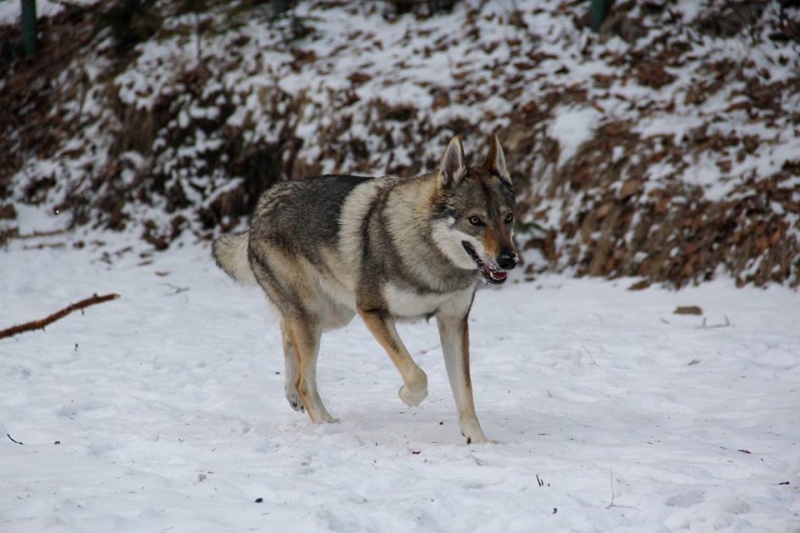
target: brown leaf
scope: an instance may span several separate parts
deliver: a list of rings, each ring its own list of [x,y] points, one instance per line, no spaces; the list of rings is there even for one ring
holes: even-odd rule
[[[668,210],[671,202],[671,198],[666,196],[662,196],[658,201],[654,209],[654,213],[661,215],[665,214]]]
[[[592,75],[596,87],[604,89],[610,88],[613,84],[615,79],[615,75],[599,74],[600,73]]]
[[[600,220],[606,217],[614,206],[614,204],[609,202],[609,203],[604,204],[598,208],[595,214],[596,218]]]
[[[697,306],[678,306],[673,313],[680,315],[702,315],[702,311],[701,307]]]
[[[651,286],[651,281],[647,279],[643,279],[631,285],[627,290],[632,291],[637,291],[646,289]]]
[[[373,78],[368,74],[360,72],[356,72],[349,75],[348,78],[349,81],[354,84],[361,84],[367,82]]]
[[[642,65],[636,73],[636,80],[642,85],[644,85],[658,89],[672,82],[676,77],[665,71],[664,66],[660,63],[654,62],[652,63],[647,63]]]
[[[0,205],[0,220],[11,220],[16,219],[17,213],[14,205],[9,203],[10,204],[6,204]]]
[[[312,50],[304,50],[296,48],[292,48],[291,52],[296,62],[301,62],[299,63],[308,62],[312,62],[316,61],[317,57],[316,53]]]
[[[620,191],[620,196],[623,200],[637,193],[640,189],[642,185],[640,179],[636,178],[632,178],[624,183]]]

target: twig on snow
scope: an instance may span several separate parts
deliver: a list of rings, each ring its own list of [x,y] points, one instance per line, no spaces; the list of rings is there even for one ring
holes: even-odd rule
[[[606,505],[606,509],[611,509],[614,505],[615,498],[613,482],[613,471],[611,471],[610,474],[610,479],[611,497],[611,501],[607,507]]]
[[[35,231],[31,233],[27,234],[17,234],[16,236],[10,237],[15,239],[24,240],[33,239],[43,237],[49,237],[64,234],[68,231],[65,229],[58,229],[60,230],[46,231]]]
[[[17,334],[38,329],[44,330],[45,327],[58,320],[75,311],[82,310],[90,306],[119,298],[119,294],[109,294],[101,296],[96,294],[91,297],[70,305],[40,320],[36,320],[10,327],[6,329],[0,330],[0,339],[10,337]]]
[[[40,243],[36,245],[26,246],[23,247],[24,250],[32,250],[55,249],[61,249],[66,247],[66,242],[54,242],[52,243]]]
[[[725,317],[725,323],[721,324],[707,325],[706,323],[706,319],[704,316],[702,325],[694,329],[711,329],[720,328],[731,327],[731,324],[726,314]]]
[[[18,444],[19,445],[24,445],[24,443],[16,440],[7,433],[7,437],[14,443]]]
[[[169,296],[173,296],[189,290],[189,287],[182,287],[169,283],[165,283],[163,284],[171,288],[174,292],[170,293]]]

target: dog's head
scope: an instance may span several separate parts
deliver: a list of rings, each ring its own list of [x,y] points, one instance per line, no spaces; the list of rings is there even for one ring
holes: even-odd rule
[[[487,158],[480,166],[470,167],[465,166],[463,147],[458,136],[452,139],[444,153],[438,175],[437,196],[435,203],[434,240],[443,253],[459,268],[478,271],[484,281],[494,284],[505,283],[508,270],[513,269],[519,261],[512,242],[514,219],[515,199],[512,182],[506,167],[504,154],[497,137],[493,136]]]

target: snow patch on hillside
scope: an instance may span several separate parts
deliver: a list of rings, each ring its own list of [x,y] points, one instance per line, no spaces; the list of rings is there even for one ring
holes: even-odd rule
[[[585,26],[589,5],[584,2],[463,0],[450,12],[426,18],[390,15],[386,3],[302,1],[284,17],[274,20],[265,6],[242,9],[239,3],[215,3],[201,14],[173,14],[164,3],[162,30],[137,46],[131,62],[112,62],[109,32],[99,32],[59,77],[57,93],[81,95],[58,105],[61,129],[73,132],[47,156],[26,160],[10,179],[12,202],[35,204],[46,214],[61,208],[67,223],[137,233],[158,249],[165,249],[185,231],[201,239],[242,226],[258,192],[276,181],[323,173],[408,174],[434,170],[450,137],[461,134],[471,162],[483,158],[491,134],[499,132],[526,211],[518,219],[536,219],[543,230],[518,231],[522,246],[538,247],[546,263],[530,267],[609,276],[646,275],[682,286],[727,271],[743,283],[800,282],[800,266],[789,258],[800,252],[800,229],[791,219],[758,206],[780,204],[782,213],[796,213],[800,188],[787,185],[800,170],[796,109],[800,106],[800,46],[791,29],[800,26],[800,11],[772,2],[733,7],[723,2],[631,3],[617,5],[600,35]],[[753,277],[740,275],[750,255],[765,255],[765,269]],[[642,237],[666,218],[672,224],[651,249]],[[695,245],[698,239],[716,242],[711,256]],[[132,151],[140,154],[136,166],[120,159]],[[679,221],[699,218],[701,222],[689,232]],[[9,135],[10,153],[26,143]],[[741,26],[721,34],[715,23]],[[747,229],[745,237],[732,233],[734,228]],[[719,232],[719,239],[698,235]]]
[[[602,118],[602,113],[591,107],[575,109],[556,109],[554,113],[555,117],[549,127],[549,135],[559,142],[560,150],[558,165],[562,166],[573,157],[581,145],[593,137],[595,128]]]

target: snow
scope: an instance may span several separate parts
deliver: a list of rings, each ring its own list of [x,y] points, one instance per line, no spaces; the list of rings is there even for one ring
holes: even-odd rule
[[[557,110],[556,115],[550,126],[550,136],[558,141],[561,148],[558,165],[560,168],[573,157],[582,144],[594,137],[594,131],[601,118],[601,114],[596,109],[589,107],[584,108]]]
[[[119,292],[121,299],[75,313],[40,331],[0,340],[0,532],[212,531],[532,531],[794,531],[800,523],[800,434],[797,412],[800,365],[799,294],[783,287],[736,289],[728,279],[673,293],[657,286],[637,293],[624,290],[636,280],[578,280],[553,275],[478,293],[471,321],[473,379],[481,424],[496,444],[468,447],[460,436],[434,324],[402,325],[401,334],[430,379],[430,396],[419,408],[407,408],[396,396],[400,376],[360,322],[324,336],[319,377],[322,394],[340,424],[315,426],[284,401],[279,332],[259,291],[238,288],[215,267],[206,245],[189,241],[162,254],[141,253],[140,228],[131,223],[123,235],[61,233],[47,238],[12,240],[0,254],[0,328],[38,318],[95,293]],[[644,139],[664,136],[678,145],[689,132],[709,123],[708,134],[758,136],[761,144],[738,160],[730,150],[731,169],[723,173],[710,153],[681,169],[666,159],[647,168],[646,193],[676,179],[704,187],[706,200],[731,199],[737,186],[755,171],[764,179],[800,154],[794,115],[776,116],[769,127],[740,111],[709,121],[745,97],[746,84],[730,82],[699,104],[686,103],[690,82],[710,77],[705,65],[751,52],[754,72],[766,68],[773,82],[797,76],[797,45],[764,40],[755,50],[744,32],[733,43],[681,30],[703,60],[668,70],[677,80],[654,91],[630,79],[626,67],[610,65],[603,54],[640,52],[654,46],[655,29],[633,45],[613,36],[598,44],[555,3],[519,2],[526,29],[503,24],[518,2],[470,3],[424,22],[407,15],[389,22],[367,2],[340,12],[300,2],[297,11],[315,33],[293,45],[319,59],[296,63],[280,27],[251,16],[238,27],[143,42],[129,67],[102,84],[109,67],[107,34],[58,79],[61,88],[80,71],[92,82],[84,100],[65,103],[68,119],[87,126],[47,159],[29,159],[12,182],[57,175],[60,183],[40,208],[15,201],[20,234],[64,230],[71,219],[52,210],[72,186],[87,189],[86,174],[100,173],[108,161],[117,120],[103,105],[106,92],[142,114],[171,94],[179,113],[152,141],[158,169],[174,179],[205,181],[214,194],[187,193],[199,204],[235,187],[242,179],[209,172],[201,156],[220,147],[220,132],[199,129],[178,146],[165,148],[168,136],[204,117],[213,120],[228,102],[236,107],[225,126],[242,129],[245,142],[275,142],[281,133],[283,107],[303,101],[293,135],[303,141],[298,157],[330,171],[352,168],[355,161],[324,159],[325,136],[340,118],[330,112],[344,91],[354,91],[346,138],[364,140],[373,169],[412,164],[415,149],[434,162],[457,120],[479,125],[467,141],[507,126],[523,104],[570,85],[587,90],[586,102],[554,104],[540,124],[524,131],[558,140],[562,167],[604,123],[638,117],[635,108],[653,108],[633,129]],[[369,128],[382,120],[375,103],[393,107],[409,104],[424,110],[425,129],[438,137],[405,142],[399,126],[388,122],[389,149]],[[564,205],[544,200],[546,227],[559,228],[563,215],[585,210],[578,194]],[[119,156],[126,164],[118,179],[129,184],[153,162],[132,150]],[[184,75],[203,61],[212,75],[196,97],[184,86]],[[169,222],[160,199],[134,207],[134,218]],[[456,82],[472,91],[434,110],[435,91],[451,91]],[[18,23],[19,1],[0,2],[0,23]],[[673,9],[688,22],[700,13],[700,3],[680,0]],[[199,27],[197,19],[183,16],[164,23],[177,32]],[[51,16],[63,7],[57,2],[39,1],[39,16]],[[703,316],[675,316],[678,305],[700,305]],[[518,66],[514,61],[534,52],[553,58]],[[525,86],[517,100],[502,95],[503,84]],[[610,77],[606,89],[590,81],[598,73]],[[787,110],[800,106],[797,95],[785,97]],[[610,155],[616,163],[627,155],[618,145]],[[485,47],[473,43],[471,33],[478,27]],[[547,187],[552,168],[532,187]],[[480,17],[470,21],[467,11],[479,8]]]
[[[22,2],[18,0],[2,0],[0,3],[0,24],[14,24],[20,22],[21,12],[21,6]],[[54,16],[63,9],[61,1],[45,0],[38,0],[36,3],[36,10],[37,18],[48,17]],[[68,4],[79,5],[88,5],[96,3],[98,0],[69,0]]]
[[[65,230],[68,226],[69,222],[67,218],[60,213],[49,212],[30,206],[22,204],[18,204],[14,207],[17,211],[17,226],[23,234],[57,232]],[[0,228],[4,229],[4,224],[0,224]],[[5,264],[4,260],[0,265]],[[4,266],[2,271],[5,272]],[[2,221],[6,224],[8,222]]]
[[[406,408],[395,395],[401,379],[360,321],[323,337],[319,381],[323,398],[340,423],[318,426],[291,410],[284,398],[280,336],[259,290],[236,287],[211,261],[207,245],[189,243],[153,257],[132,252],[119,234],[101,249],[90,243],[75,249],[69,234],[36,240],[12,241],[2,255],[0,328],[41,317],[92,294],[119,293],[121,298],[66,317],[45,329],[0,340],[0,414],[0,531],[12,532],[411,531],[674,531],[790,531],[800,523],[800,428],[796,411],[800,376],[800,331],[797,327],[798,292],[779,287],[737,289],[725,279],[675,293],[657,287],[635,292],[624,290],[636,280],[603,281],[550,276],[478,292],[471,320],[473,380],[481,425],[496,444],[468,447],[460,437],[434,324],[404,324],[399,332],[430,379],[430,397],[418,408]],[[673,315],[678,305],[699,305],[704,316]],[[61,243],[63,248],[25,249],[38,244]]]

